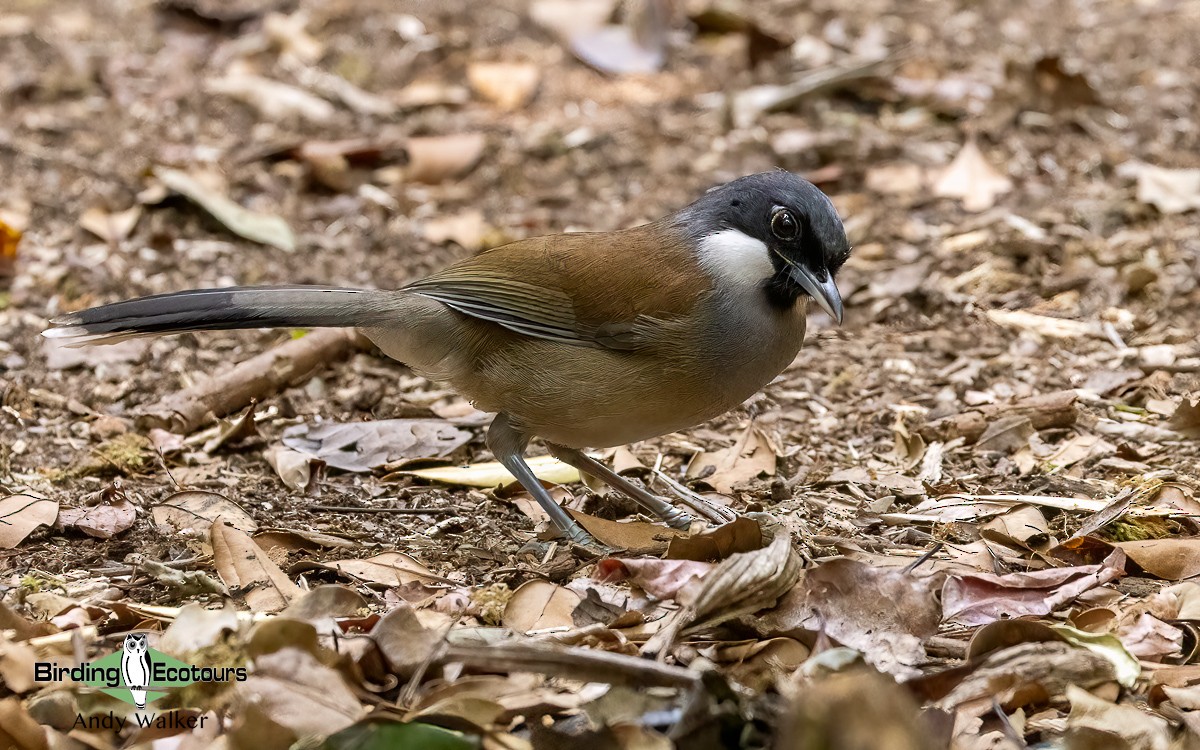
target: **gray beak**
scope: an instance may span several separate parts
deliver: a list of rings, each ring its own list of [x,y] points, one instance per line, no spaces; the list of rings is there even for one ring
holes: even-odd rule
[[[793,264],[789,264],[788,270],[790,277],[808,293],[824,311],[828,314],[840,325],[843,320],[843,302],[832,275],[826,273],[827,279],[821,282],[805,267]]]

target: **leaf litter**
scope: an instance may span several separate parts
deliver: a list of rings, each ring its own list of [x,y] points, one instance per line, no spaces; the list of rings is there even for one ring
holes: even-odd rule
[[[35,5],[0,12],[6,113],[0,239],[0,741],[17,747],[288,746],[689,746],[718,735],[746,747],[792,747],[818,736],[849,749],[857,727],[906,747],[1187,747],[1200,728],[1197,454],[1197,163],[1187,129],[1161,126],[1195,109],[1190,15],[1109,8],[896,8],[884,1],[818,10],[776,3],[538,2],[504,15],[485,3],[469,17],[316,8],[174,0],[149,7],[59,3],[50,19]],[[462,399],[342,337],[330,350],[311,332],[309,358],[291,370],[248,370],[262,408],[221,407],[243,419],[209,428],[215,398],[241,388],[191,389],[198,373],[219,373],[288,335],[222,332],[63,354],[35,338],[45,316],[131,295],[204,285],[307,282],[396,287],[464,254],[537,233],[630,227],[683,205],[713,183],[776,165],[804,174],[832,195],[857,249],[838,279],[847,303],[847,326],[835,331],[815,315],[798,362],[745,407],[706,425],[599,456],[653,491],[701,493],[724,512],[686,532],[653,523],[615,493],[595,494],[571,468],[535,455],[538,477],[614,554],[596,559],[555,538],[493,460]],[[222,727],[163,736],[72,727],[73,711],[109,710],[79,684],[33,684],[31,660],[103,656],[136,628],[157,648],[195,663],[249,665],[247,682],[177,696]],[[1135,61],[1113,58],[1101,30],[1120,27],[1144,53]],[[94,36],[104,28],[130,29],[119,40]]]

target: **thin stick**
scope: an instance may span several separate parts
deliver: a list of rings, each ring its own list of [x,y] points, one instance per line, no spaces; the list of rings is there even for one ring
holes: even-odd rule
[[[138,423],[144,428],[161,428],[180,434],[189,434],[213,417],[221,417],[243,409],[254,400],[263,400],[323,366],[345,358],[357,349],[365,346],[366,339],[352,329],[317,329],[298,339],[292,339],[180,392],[170,395],[139,413]]]
[[[578,680],[645,687],[692,687],[700,680],[699,675],[684,668],[665,664],[639,657],[587,648],[576,648],[529,642],[517,642],[481,646],[449,644],[444,654],[438,660],[442,664],[455,662],[493,672],[532,672]]]
[[[401,515],[442,515],[460,513],[464,513],[465,509],[452,507],[434,508],[397,508],[375,507],[330,506],[324,505],[309,506],[309,510],[321,512],[356,513],[370,514],[375,513],[383,513]]]

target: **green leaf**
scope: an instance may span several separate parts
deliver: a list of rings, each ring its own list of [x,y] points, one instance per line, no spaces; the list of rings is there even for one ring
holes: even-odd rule
[[[477,750],[481,745],[481,737],[456,732],[429,724],[371,721],[364,721],[347,728],[327,738],[320,750]]]
[[[1053,625],[1049,627],[1070,644],[1086,649],[1103,657],[1113,664],[1117,681],[1123,686],[1132,688],[1140,674],[1141,667],[1139,661],[1130,653],[1116,636],[1106,633],[1094,633],[1077,629],[1066,625]]]

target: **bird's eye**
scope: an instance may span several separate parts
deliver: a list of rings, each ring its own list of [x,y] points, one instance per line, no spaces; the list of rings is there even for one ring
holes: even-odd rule
[[[799,235],[799,224],[791,211],[787,209],[779,209],[773,215],[771,219],[771,231],[779,240],[793,240]]]

